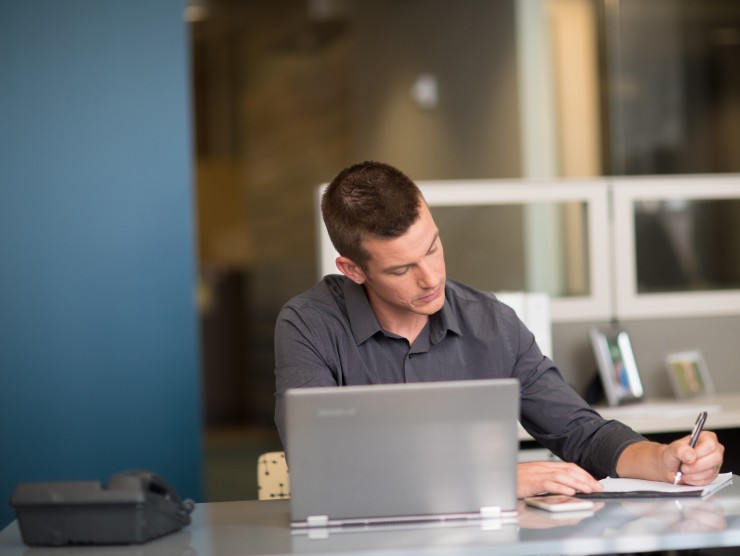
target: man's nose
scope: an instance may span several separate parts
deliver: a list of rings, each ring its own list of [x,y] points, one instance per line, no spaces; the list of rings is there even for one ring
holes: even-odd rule
[[[418,266],[417,284],[421,287],[427,288],[436,285],[436,273],[433,268],[429,263],[423,263]]]

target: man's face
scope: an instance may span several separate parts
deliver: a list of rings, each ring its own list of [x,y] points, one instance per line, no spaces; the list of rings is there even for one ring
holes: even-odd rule
[[[365,284],[370,302],[378,317],[382,314],[402,317],[406,314],[431,315],[443,307],[445,299],[445,286],[446,272],[443,250],[438,230],[426,204],[422,202],[419,218],[402,237],[391,239],[366,239],[362,245],[371,256],[364,272]]]

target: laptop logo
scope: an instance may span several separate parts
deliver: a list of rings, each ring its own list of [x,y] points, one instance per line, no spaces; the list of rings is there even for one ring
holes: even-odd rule
[[[351,417],[355,416],[357,413],[357,409],[354,407],[349,407],[345,408],[321,408],[317,410],[317,416],[323,418]]]

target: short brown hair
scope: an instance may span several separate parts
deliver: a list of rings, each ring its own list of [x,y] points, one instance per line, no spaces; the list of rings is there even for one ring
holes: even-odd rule
[[[370,257],[361,244],[367,237],[394,238],[403,235],[419,217],[423,197],[417,185],[403,173],[390,165],[378,162],[366,161],[342,170],[327,187],[322,197],[321,204],[322,215],[330,238],[338,253],[363,267]]]

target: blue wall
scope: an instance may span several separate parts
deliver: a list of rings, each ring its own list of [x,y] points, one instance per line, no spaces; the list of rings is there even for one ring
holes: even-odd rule
[[[187,28],[182,19],[183,0],[4,0],[0,20],[0,528],[15,517],[7,503],[17,481],[104,479],[112,473],[131,468],[149,468],[160,474],[184,496],[199,499],[201,478],[200,405],[196,312],[194,305],[195,266]]]

